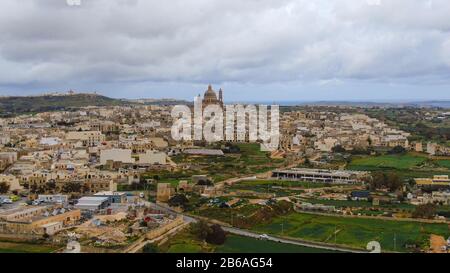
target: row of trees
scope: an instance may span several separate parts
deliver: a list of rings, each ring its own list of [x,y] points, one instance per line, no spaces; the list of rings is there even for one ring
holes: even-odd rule
[[[190,232],[198,239],[204,242],[215,245],[223,245],[226,240],[226,232],[217,224],[213,225],[209,225],[206,221],[201,220],[201,221],[192,224]],[[146,244],[143,249],[143,253],[159,253],[159,247],[153,244]]]
[[[48,193],[52,193],[56,191],[57,190],[57,186],[55,181],[51,181],[39,186],[35,184],[29,185],[28,183],[24,184],[24,189],[29,189],[31,193],[37,194]],[[85,184],[74,182],[67,182],[62,186],[61,191],[63,193],[81,193],[90,191],[90,187]]]
[[[332,152],[335,153],[349,153],[353,155],[368,155],[375,151],[375,149],[371,146],[364,148],[366,147],[355,147],[354,149],[350,150],[347,151],[342,145],[337,145],[332,148]],[[403,154],[407,152],[407,151],[404,147],[400,146],[397,146],[393,148],[387,153],[392,155],[399,154]]]
[[[437,206],[434,204],[429,203],[431,204],[426,204],[417,206],[412,214],[413,218],[433,219],[435,216],[437,212]]]
[[[392,192],[394,192],[398,190],[403,186],[403,182],[399,176],[395,173],[394,173],[377,172],[372,175],[372,179],[368,181],[370,189],[372,190],[383,189],[388,189]]]

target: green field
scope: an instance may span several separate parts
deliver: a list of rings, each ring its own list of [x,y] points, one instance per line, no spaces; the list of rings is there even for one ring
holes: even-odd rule
[[[340,208],[346,207],[351,208],[370,208],[374,207],[371,202],[365,201],[340,200],[330,200],[310,199],[306,199],[305,202],[306,202],[314,204],[322,204],[326,205],[333,206]],[[391,209],[410,210],[408,211],[414,210],[416,206],[409,204],[405,203],[397,204],[385,204],[381,203],[380,205],[375,207],[375,208],[386,209]]]
[[[336,238],[337,244],[360,248],[362,249],[366,247],[367,243],[374,240],[380,242],[383,250],[406,252],[405,244],[415,244],[421,246],[428,244],[429,234],[443,235],[446,239],[450,234],[448,225],[444,224],[434,224],[400,221],[395,221],[375,219],[348,218],[333,216],[326,216],[298,213],[293,213],[287,216],[275,218],[270,225],[262,225],[255,227],[257,231],[270,234],[282,235],[282,223],[284,231],[283,235],[288,237],[299,238],[312,241],[334,243],[334,231],[338,231]],[[394,247],[394,237],[396,240],[396,247]]]
[[[376,171],[381,170],[392,169],[403,170],[407,170],[417,166],[421,164],[427,160],[425,156],[409,154],[403,155],[388,155],[376,156],[360,157],[354,158],[348,166],[349,169],[354,170]]]
[[[233,235],[229,235],[224,245],[217,247],[215,252],[218,253],[332,253],[332,251],[299,246],[288,244],[284,244],[271,241],[260,240],[252,238],[245,237]]]
[[[191,243],[192,244],[186,243],[182,243],[184,244],[175,244],[170,246],[167,252],[168,253],[200,253],[202,252],[202,248],[200,245]]]
[[[173,238],[166,244],[160,248],[160,251],[167,253],[213,253],[211,252],[220,253],[331,253],[334,251],[330,251],[319,249],[299,246],[268,241],[228,234],[225,244],[218,246],[203,243],[193,236],[188,232],[182,232]]]
[[[0,253],[49,253],[54,251],[58,248],[57,247],[39,244],[22,243],[4,242],[0,242]]]
[[[444,167],[448,169],[450,169],[450,160],[438,160],[436,161],[439,166]]]
[[[241,217],[247,217],[253,214],[257,211],[261,209],[260,205],[248,204],[237,208],[233,208],[227,209],[215,207],[193,211],[192,214],[200,216],[218,220],[223,222],[230,223],[233,219],[235,220]]]
[[[435,175],[450,175],[450,160],[443,159],[431,160],[426,157],[426,155],[411,152],[411,153],[400,155],[364,156],[358,156],[353,158],[351,162],[347,165],[347,169],[351,170],[366,171],[381,171],[394,173],[404,179],[423,178],[429,178]]]

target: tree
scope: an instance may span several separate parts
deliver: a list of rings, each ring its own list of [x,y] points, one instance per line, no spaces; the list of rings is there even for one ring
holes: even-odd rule
[[[79,183],[73,182],[69,182],[65,184],[64,184],[62,188],[62,192],[65,193],[80,193],[82,188],[82,185]]]
[[[184,194],[178,194],[169,199],[168,204],[173,207],[177,207],[180,206],[185,207],[187,205],[189,201]]]
[[[305,157],[304,162],[305,167],[306,166],[310,166],[311,164],[311,162],[309,158],[307,157]]]
[[[90,187],[86,184],[85,183],[82,187],[82,192],[85,193],[90,192]]]
[[[197,185],[204,186],[212,186],[214,185],[212,181],[209,179],[200,179],[197,183]]]
[[[333,153],[345,153],[346,151],[347,150],[340,145],[337,145],[333,147],[332,150]]]
[[[225,243],[226,238],[226,234],[224,230],[219,226],[221,225],[214,224],[216,225],[209,226],[207,222],[203,220],[198,221],[200,222],[194,223],[192,224],[191,229],[192,234],[194,234],[197,238],[210,244],[221,245]]]
[[[201,241],[206,240],[207,237],[211,230],[207,222],[203,220],[201,220],[197,222],[192,224],[191,229],[191,233],[195,235],[198,239],[203,240]]]
[[[143,248],[143,253],[158,253],[159,251],[158,247],[153,244],[146,244]]]
[[[399,145],[397,146],[395,146],[391,151],[390,149],[389,154],[404,154],[406,153],[406,149],[403,147]]]
[[[402,187],[403,183],[398,175],[394,173],[389,173],[377,172],[372,175],[372,179],[369,183],[369,186],[371,190],[388,188],[386,189],[388,189],[392,192],[396,191]]]
[[[30,192],[33,193],[37,193],[38,192],[38,188],[36,184],[32,184],[30,188]]]
[[[49,191],[54,191],[56,188],[56,182],[53,180],[51,180],[47,182],[45,186],[46,190]]]
[[[224,230],[222,229],[220,225],[216,224],[210,227],[210,232],[207,234],[206,241],[211,244],[217,245],[221,245],[225,243],[226,239],[226,234]]]
[[[403,184],[403,183],[398,175],[394,173],[388,173],[386,176],[386,185],[388,189],[392,192],[393,192],[401,188]]]
[[[3,183],[0,183],[0,193],[3,194],[7,193],[9,191],[10,185],[5,182],[1,182]]]
[[[372,175],[372,180],[369,181],[369,186],[371,190],[373,190],[381,188],[384,183],[385,179],[385,177],[384,173],[380,172],[377,172]]]
[[[436,214],[436,209],[437,209],[435,204],[423,204],[425,205],[421,205],[417,206],[415,210],[412,215],[414,219],[415,218],[432,219]]]

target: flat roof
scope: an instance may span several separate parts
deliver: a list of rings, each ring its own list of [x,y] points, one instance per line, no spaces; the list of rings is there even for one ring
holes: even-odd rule
[[[109,191],[105,191],[103,192],[99,192],[93,195],[96,196],[119,196],[126,195],[126,192],[115,192]]]
[[[81,197],[78,201],[78,202],[82,202],[95,201],[93,202],[102,201],[107,201],[108,199],[108,197],[100,196],[89,196],[85,197]]]
[[[323,175],[342,176],[349,177],[349,176],[357,174],[363,174],[366,172],[354,171],[347,171],[333,170],[315,169],[311,169],[291,168],[293,169],[283,170],[275,170],[274,173],[298,174],[302,174],[309,175],[307,174],[314,175]]]

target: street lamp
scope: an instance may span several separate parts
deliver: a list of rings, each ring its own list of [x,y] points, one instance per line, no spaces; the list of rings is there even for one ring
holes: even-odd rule
[[[394,251],[396,251],[396,233],[394,233]]]

